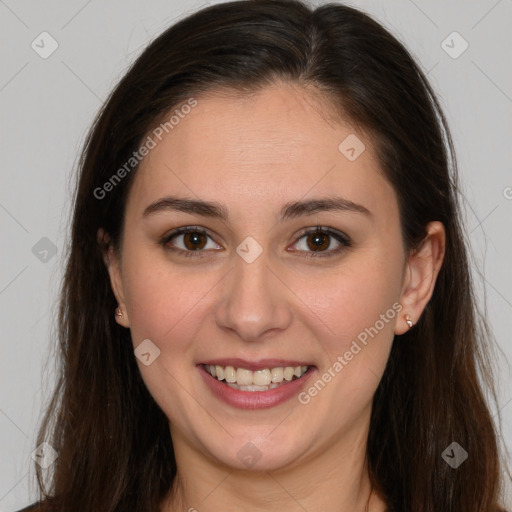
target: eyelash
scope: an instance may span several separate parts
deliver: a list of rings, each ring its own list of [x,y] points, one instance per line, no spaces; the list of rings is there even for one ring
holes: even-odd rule
[[[305,253],[304,257],[308,258],[327,257],[332,257],[338,254],[345,249],[351,247],[352,243],[349,237],[343,233],[335,231],[331,229],[318,226],[316,228],[308,229],[301,232],[297,240],[298,241],[310,234],[315,234],[319,233],[334,237],[341,245],[336,249],[328,251],[311,252],[300,251]],[[204,257],[204,250],[185,250],[169,246],[168,243],[174,238],[182,234],[193,233],[199,233],[211,238],[211,236],[204,229],[193,226],[179,228],[164,236],[159,243],[167,250],[175,253],[179,253],[186,257]]]

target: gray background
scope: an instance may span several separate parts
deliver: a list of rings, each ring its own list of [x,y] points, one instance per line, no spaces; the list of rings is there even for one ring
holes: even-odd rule
[[[0,512],[16,510],[36,497],[31,455],[35,447],[35,432],[42,406],[53,384],[54,369],[52,325],[63,262],[63,249],[69,220],[72,175],[87,128],[107,94],[148,41],[180,17],[207,4],[203,1],[68,0],[50,1],[0,0],[0,68],[1,148],[0,227],[1,231],[0,312],[3,331],[0,371]],[[382,0],[350,2],[375,16],[407,45],[427,72],[444,108],[456,142],[465,198],[467,230],[474,252],[478,292],[481,303],[487,302],[488,316],[502,352],[498,353],[500,386],[499,407],[503,416],[504,439],[512,452],[512,387],[510,366],[505,360],[512,361],[512,274],[510,267],[512,252],[512,176],[510,160],[512,114],[511,37],[512,0],[463,1]],[[57,43],[58,49],[44,60],[39,54],[50,51],[52,43],[48,36],[38,36],[46,30]],[[457,31],[470,46],[457,58],[452,57],[463,49],[463,41],[449,35]]]

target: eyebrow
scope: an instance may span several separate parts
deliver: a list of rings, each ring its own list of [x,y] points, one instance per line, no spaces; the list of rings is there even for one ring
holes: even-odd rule
[[[328,197],[326,198],[315,198],[303,201],[295,201],[286,203],[281,210],[280,215],[280,221],[283,221],[317,213],[327,211],[338,211],[360,213],[368,216],[372,216],[371,212],[365,207],[361,205],[340,197]],[[228,212],[224,205],[214,202],[184,198],[169,196],[160,199],[150,205],[144,210],[143,217],[147,217],[160,212],[173,212],[177,211],[228,221]]]

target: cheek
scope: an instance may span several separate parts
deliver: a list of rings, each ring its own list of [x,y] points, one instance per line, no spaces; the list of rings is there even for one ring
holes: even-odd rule
[[[162,261],[142,251],[138,252],[126,249],[127,256],[123,264],[125,278],[124,283],[125,296],[128,312],[132,337],[135,344],[141,339],[148,338],[161,342],[173,331],[179,326],[181,321],[192,308],[204,286],[204,278],[202,284],[191,279],[184,273],[174,271],[171,265]]]
[[[164,257],[156,256],[154,252],[134,251],[130,253],[126,250],[127,258],[123,261],[125,298],[129,318],[131,335],[135,347],[144,339],[149,339],[160,348],[160,362],[173,373],[182,371],[183,363],[192,358],[192,350],[196,351],[203,340],[199,339],[198,332],[204,324],[205,318],[211,314],[211,297],[215,292],[215,287],[221,285],[221,275],[215,272],[199,271],[192,266],[188,269],[174,264]]]
[[[346,331],[355,334],[354,330],[360,330],[374,324],[381,314],[391,307],[393,303],[400,298],[400,274],[397,268],[393,268],[385,262],[379,263],[374,261],[370,263],[362,262],[344,272],[330,276],[329,283],[329,291],[325,293],[321,303],[327,320],[332,327],[334,331],[341,330],[338,334],[343,335]]]
[[[124,285],[126,303],[129,319],[132,342],[135,349],[143,340],[150,339],[160,350],[158,357],[148,366],[138,363],[142,378],[153,397],[170,418],[178,422],[176,415],[185,415],[182,406],[190,399],[183,384],[190,378],[190,370],[194,356],[193,351],[197,349],[197,332],[202,323],[198,317],[206,315],[205,306],[207,294],[217,281],[206,273],[186,272],[172,266],[169,262],[161,261],[153,255],[133,252],[122,262],[126,277]]]
[[[397,252],[395,259],[379,257],[374,253],[367,258],[354,258],[351,263],[331,276],[328,287],[316,309],[327,327],[320,339],[325,357],[322,370],[329,370],[336,375],[334,388],[338,390],[337,399],[356,399],[362,395],[369,396],[374,392],[386,365],[394,335],[394,328],[400,311],[401,255]]]

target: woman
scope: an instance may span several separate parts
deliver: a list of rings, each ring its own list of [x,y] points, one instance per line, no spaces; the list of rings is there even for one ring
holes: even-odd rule
[[[446,121],[423,74],[400,43],[375,21],[353,8],[332,4],[313,9],[295,1],[254,0],[213,5],[192,15],[167,30],[146,49],[112,93],[89,134],[80,165],[68,263],[63,283],[59,321],[62,364],[59,382],[38,439],[53,456],[49,483],[38,465],[41,500],[32,510],[73,511],[279,510],[397,512],[494,512],[500,510],[500,466],[497,436],[477,371],[491,379],[485,356],[486,329],[478,320],[460,219],[455,159]]]

